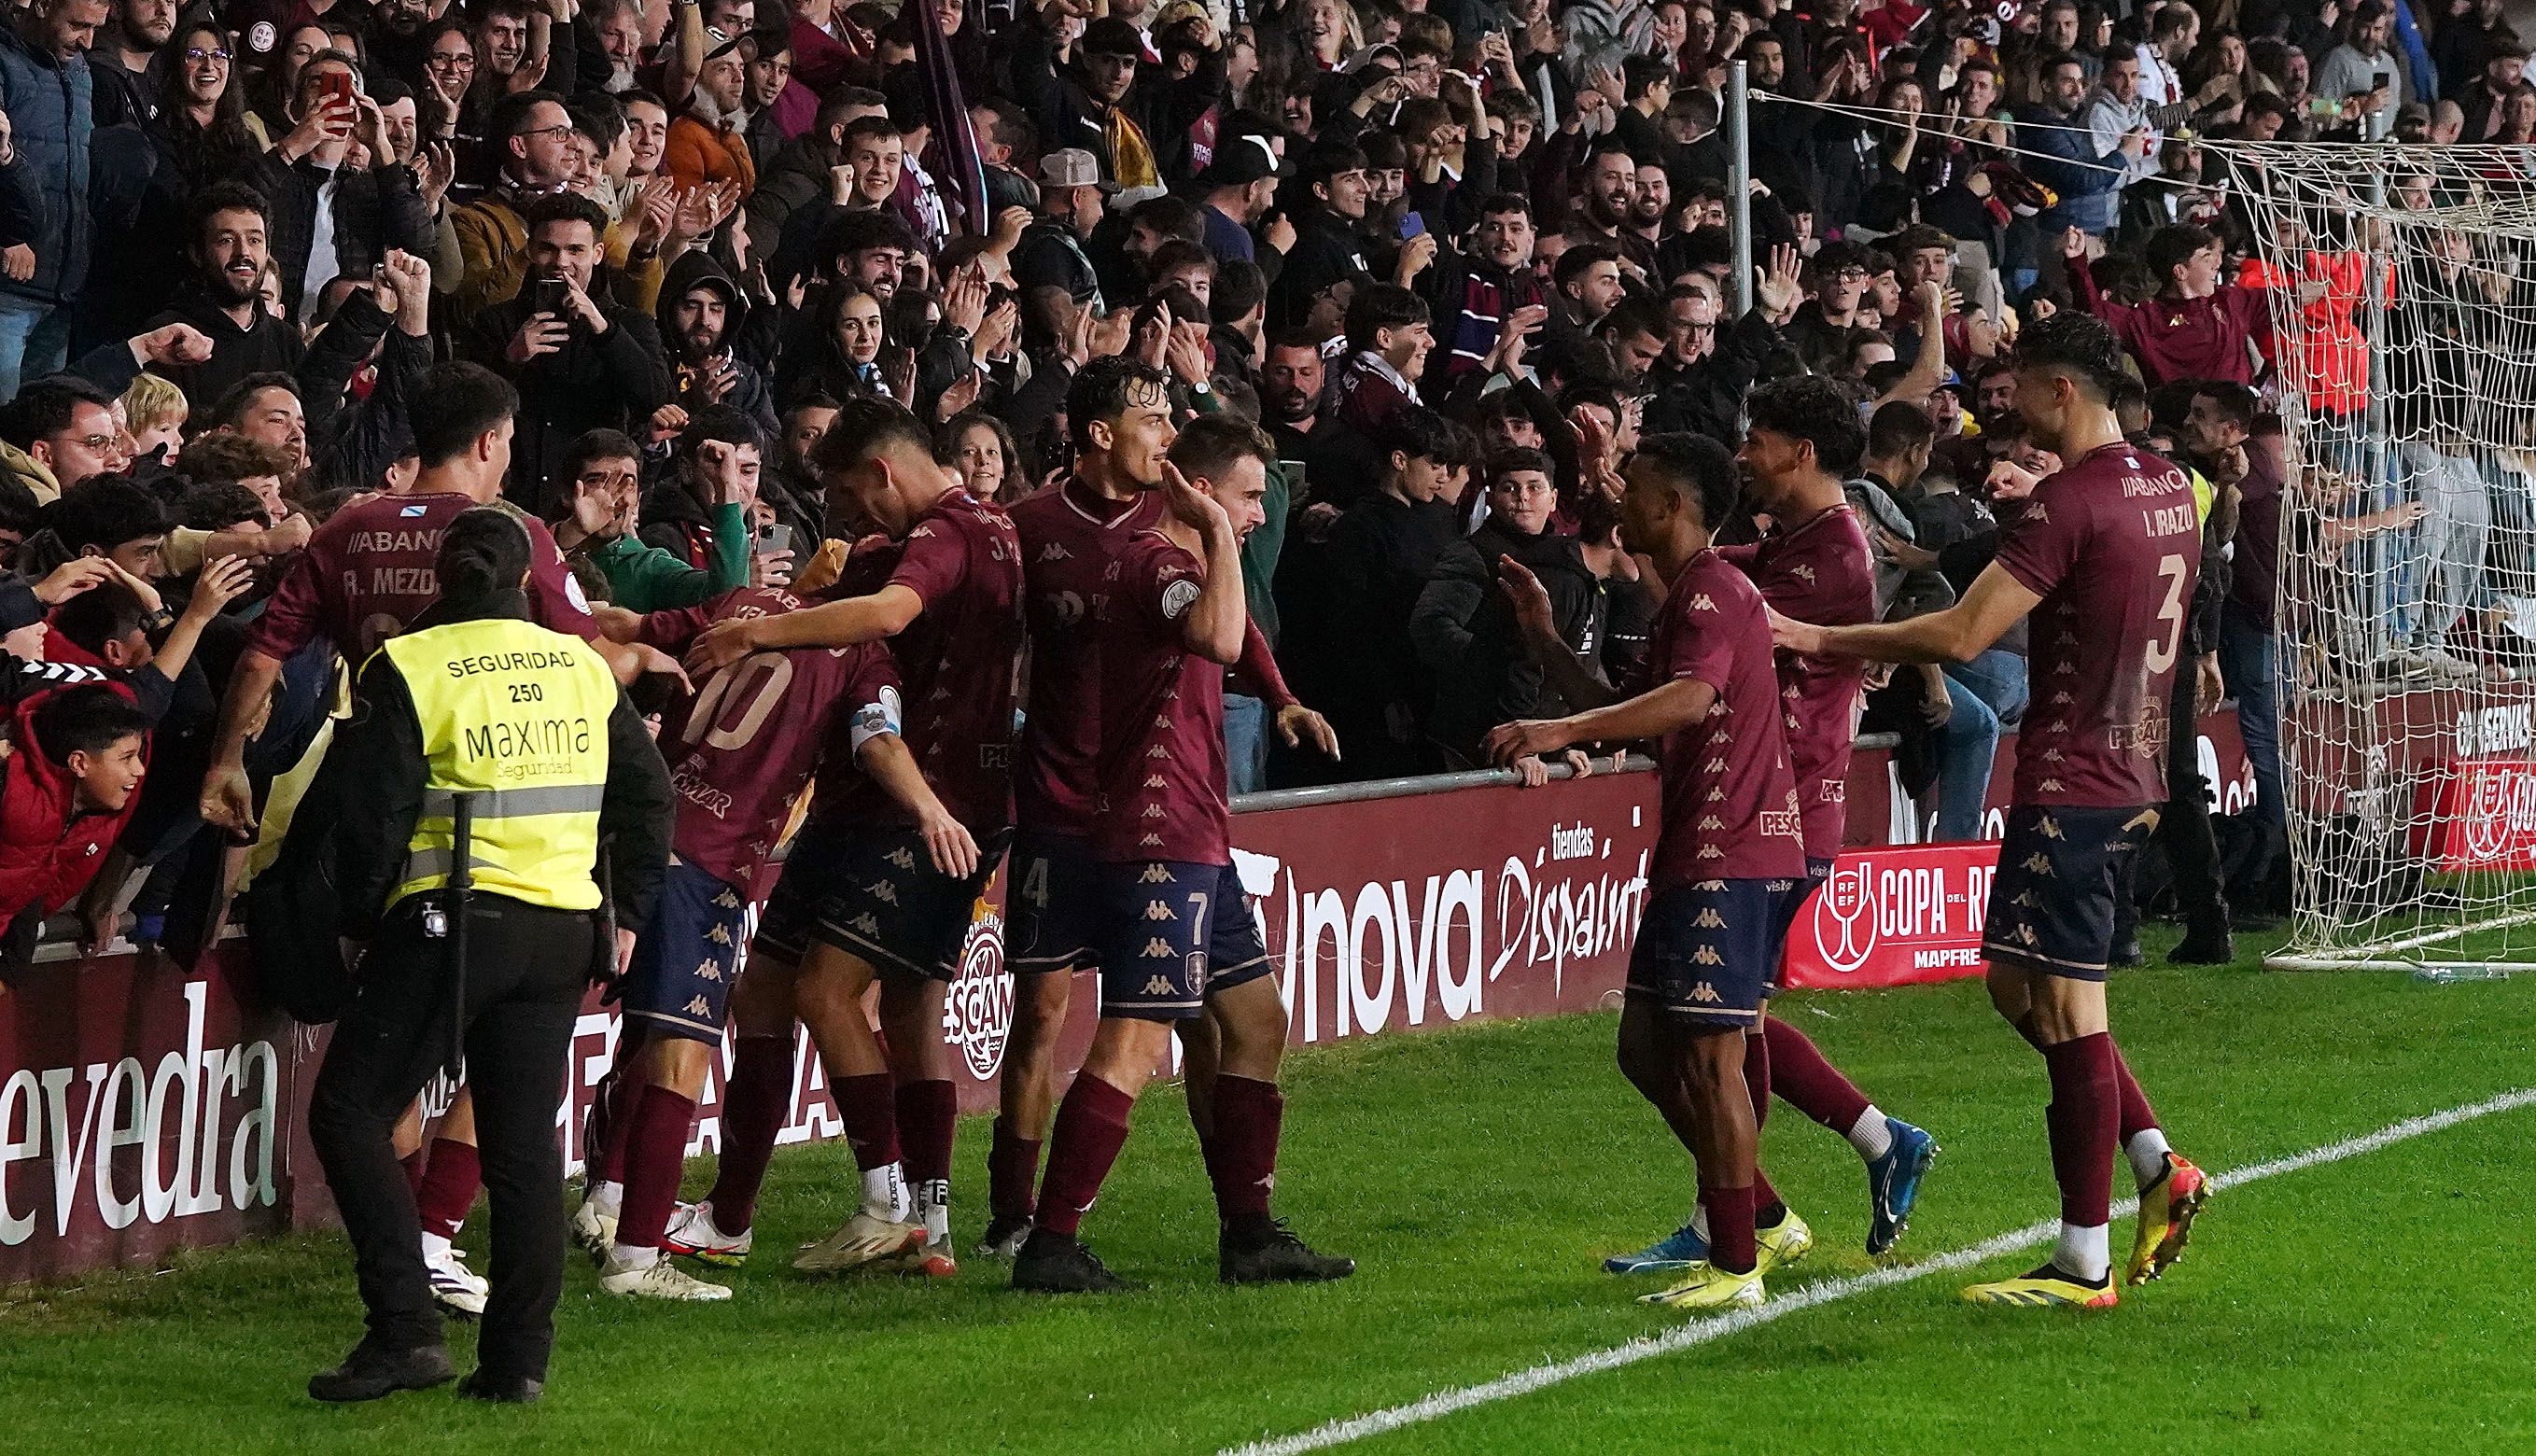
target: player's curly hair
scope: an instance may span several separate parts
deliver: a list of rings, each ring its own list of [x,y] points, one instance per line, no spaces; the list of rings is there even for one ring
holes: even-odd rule
[[[1867,442],[1857,407],[1846,392],[1822,375],[1802,375],[1761,384],[1746,395],[1745,409],[1749,426],[1811,445],[1819,469],[1845,479],[1856,472]]]
[[[1653,467],[1653,474],[1678,495],[1698,505],[1704,527],[1713,533],[1734,514],[1740,502],[1741,480],[1733,460],[1723,445],[1705,436],[1682,432],[1650,434],[1642,438],[1628,465],[1629,475],[1644,479],[1650,473],[1644,468]]]
[[[2059,370],[2081,382],[2099,403],[2111,404],[2125,373],[2121,344],[2108,326],[2091,315],[2067,309],[2026,326],[2019,334],[2013,351],[2018,369]]]
[[[1131,396],[1147,388],[1169,392],[1170,378],[1164,371],[1122,354],[1093,359],[1076,374],[1065,393],[1065,409],[1071,442],[1078,452],[1091,448],[1090,426],[1096,419],[1115,424],[1126,412]]]

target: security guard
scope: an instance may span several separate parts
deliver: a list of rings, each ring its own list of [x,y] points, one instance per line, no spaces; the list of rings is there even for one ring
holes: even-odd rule
[[[500,510],[476,507],[451,521],[436,557],[440,601],[380,648],[360,671],[355,719],[339,738],[338,867],[347,937],[369,942],[356,998],[337,1029],[311,1099],[310,1133],[352,1244],[369,1332],[341,1365],[311,1378],[309,1394],[323,1401],[359,1401],[437,1384],[453,1376],[419,1250],[415,1203],[390,1144],[392,1125],[460,1041],[476,1098],[485,1182],[491,1193],[492,1281],[476,1370],[459,1393],[490,1401],[532,1402],[542,1392],[566,1241],[554,1118],[574,1023],[592,970],[622,964],[632,932],[600,946],[598,862],[606,842],[616,923],[644,924],[664,870],[673,811],[667,773],[643,725],[589,643],[532,624],[523,589],[532,563],[529,534]]]

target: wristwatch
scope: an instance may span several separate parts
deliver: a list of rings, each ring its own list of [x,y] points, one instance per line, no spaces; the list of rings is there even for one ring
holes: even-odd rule
[[[162,605],[145,616],[142,626],[145,634],[155,637],[171,627],[176,619],[176,613]]]
[[[1192,383],[1189,387],[1192,394],[1201,397],[1211,395],[1211,384],[1206,380],[1202,379]]]

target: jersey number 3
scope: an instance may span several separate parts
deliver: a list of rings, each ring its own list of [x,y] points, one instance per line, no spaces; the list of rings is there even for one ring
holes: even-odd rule
[[[2152,674],[2167,672],[2174,667],[2178,660],[2187,607],[2185,593],[2189,564],[2182,554],[2169,553],[2160,559],[2158,571],[2165,584],[2163,601],[2158,613],[2159,633],[2147,644],[2146,666]]]

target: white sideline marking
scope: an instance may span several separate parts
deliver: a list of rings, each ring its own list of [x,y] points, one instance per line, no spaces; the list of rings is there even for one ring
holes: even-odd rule
[[[1540,1364],[1482,1383],[1436,1393],[1411,1403],[1330,1423],[1298,1434],[1226,1448],[1218,1456],[1298,1456],[1435,1420],[1480,1406],[1523,1396],[1581,1376],[1602,1372],[1714,1342],[1797,1312],[1938,1273],[1961,1270],[2055,1238],[2059,1220],[2050,1218],[1927,1260],[1815,1283],[1757,1307],[1709,1318],[1571,1359]],[[2357,1157],[2478,1118],[2536,1105],[2536,1088],[2525,1088],[2447,1109],[2395,1122],[2374,1131],[2212,1176],[2213,1188],[2224,1189]],[[2117,1218],[2136,1212],[2136,1198],[2124,1200],[2113,1209]]]

